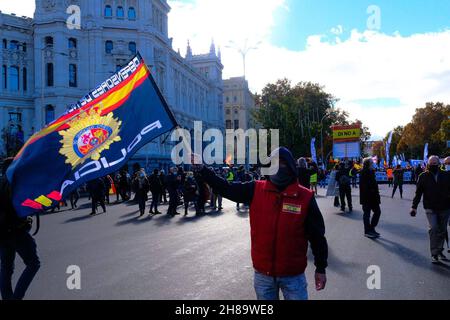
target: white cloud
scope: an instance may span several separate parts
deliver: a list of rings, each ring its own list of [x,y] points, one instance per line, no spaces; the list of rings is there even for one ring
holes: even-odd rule
[[[450,76],[450,31],[414,35],[406,37],[397,32],[392,35],[371,31],[352,30],[349,38],[344,40],[340,37],[345,27],[338,25],[327,35],[311,35],[307,40],[306,50],[294,51],[272,45],[269,41],[274,22],[273,13],[276,9],[285,7],[284,1],[242,1],[198,0],[187,6],[175,0],[170,2],[173,12],[170,20],[171,32],[175,39],[175,44],[181,46],[183,53],[187,38],[192,39],[194,51],[207,51],[212,37],[216,38],[216,43],[224,44],[230,40],[241,41],[246,38],[263,41],[258,50],[249,53],[247,63],[247,77],[253,90],[260,90],[268,83],[284,77],[289,78],[294,82],[303,81],[317,82],[325,86],[326,90],[340,99],[338,106],[350,112],[352,118],[358,118],[368,125],[372,133],[378,136],[383,136],[394,127],[408,123],[417,108],[429,101],[441,101],[450,103],[450,91],[448,87]],[[242,75],[242,64],[240,56],[232,50],[228,49],[223,51],[224,77]],[[354,101],[382,99],[387,98],[400,100],[400,105],[394,107],[378,106],[365,107]]]
[[[414,35],[405,37],[398,33],[391,35],[369,31],[364,32],[352,30],[349,39],[342,39],[343,25],[336,26],[329,34],[311,35],[307,40],[306,50],[294,51],[272,45],[269,40],[275,23],[274,12],[288,12],[285,0],[194,0],[187,2],[176,0],[169,0],[172,10],[169,18],[170,36],[174,37],[174,49],[180,48],[184,55],[187,40],[190,39],[194,53],[208,52],[213,37],[217,46],[222,46],[223,62],[225,66],[224,77],[242,75],[242,58],[236,50],[224,47],[232,41],[243,46],[247,38],[249,45],[260,42],[258,50],[250,51],[247,58],[247,77],[253,90],[261,90],[265,84],[286,76],[294,82],[303,81],[313,81],[325,85],[327,91],[333,94],[341,100],[338,105],[350,112],[352,118],[359,118],[377,135],[385,135],[392,127],[408,123],[417,108],[429,101],[441,101],[450,103],[450,91],[448,87],[450,79],[450,31]],[[4,12],[14,12],[18,15],[33,16],[34,0],[0,0],[0,9]],[[385,98],[398,99],[401,105],[395,107],[375,106],[368,108],[354,101]]]
[[[33,17],[35,9],[35,0],[22,0],[18,1],[10,0],[0,0],[0,10],[4,13],[14,13],[18,16],[22,16]]]

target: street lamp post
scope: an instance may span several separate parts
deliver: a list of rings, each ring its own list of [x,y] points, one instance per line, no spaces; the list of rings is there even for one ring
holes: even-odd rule
[[[248,39],[246,39],[243,47],[240,46],[233,41],[229,41],[230,45],[226,46],[226,48],[229,48],[237,50],[241,55],[243,60],[243,67],[244,79],[246,79],[246,58],[249,51],[258,49],[258,45],[262,42],[261,41],[257,43],[257,44],[253,46],[249,46],[248,43]]]

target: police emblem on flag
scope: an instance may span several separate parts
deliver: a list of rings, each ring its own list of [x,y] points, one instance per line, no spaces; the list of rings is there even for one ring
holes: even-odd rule
[[[89,159],[96,160],[100,159],[102,151],[109,149],[112,143],[121,141],[119,133],[122,122],[113,116],[112,112],[102,117],[99,112],[93,108],[86,112],[82,113],[67,124],[71,127],[58,133],[64,138],[60,141],[63,145],[59,152],[66,157],[66,163],[71,165],[74,168]]]

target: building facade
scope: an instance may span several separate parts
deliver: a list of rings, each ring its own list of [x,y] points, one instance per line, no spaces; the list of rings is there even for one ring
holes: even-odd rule
[[[241,129],[246,130],[250,128],[254,128],[252,113],[255,107],[255,101],[253,95],[249,89],[248,82],[244,77],[232,77],[234,78],[227,79],[223,81],[224,94],[225,124],[226,129]]]
[[[220,54],[212,43],[210,53],[194,56],[189,44],[185,58],[172,48],[172,39],[168,37],[168,15],[170,8],[165,0],[36,0],[36,10],[33,19],[0,13],[0,38],[2,42],[2,67],[0,107],[0,129],[7,133],[0,141],[0,153],[18,141],[26,140],[34,133],[66,111],[67,106],[75,102],[119,69],[139,50],[181,127],[192,130],[196,121],[202,121],[205,129],[212,128],[224,129],[222,66]],[[135,155],[134,160],[149,168],[166,168],[171,165],[170,156],[173,144],[164,136],[145,147]],[[80,8],[80,28],[69,27],[66,20]]]
[[[249,91],[248,81],[243,77],[235,77],[224,80],[223,85],[224,91],[223,100],[224,98],[225,120],[225,128],[229,130],[236,130],[241,129],[245,131],[252,128],[257,128],[253,119],[252,113],[255,108],[255,100],[253,94]],[[249,145],[246,143],[246,150],[245,159],[235,159],[240,164],[245,163],[247,166],[249,163],[250,152],[256,152],[256,150],[250,150]],[[233,146],[227,145],[227,150],[231,150]],[[234,151],[237,158],[236,149],[237,145],[235,143],[235,147]],[[237,132],[237,134],[243,134],[241,133]]]

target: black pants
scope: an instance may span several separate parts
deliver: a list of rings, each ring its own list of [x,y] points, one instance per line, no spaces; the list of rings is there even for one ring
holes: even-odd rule
[[[169,192],[169,203],[168,212],[166,212],[170,215],[175,215],[177,211],[176,212],[178,205],[178,195],[176,191],[172,191],[174,192]]]
[[[3,300],[22,300],[24,297],[26,292],[40,267],[40,261],[37,253],[37,249],[35,241],[27,231],[19,231],[17,234],[11,235],[0,242],[0,258],[1,262],[0,275],[0,289]],[[12,282],[16,253],[21,257],[25,265],[25,268],[19,278],[14,290],[13,291]]]
[[[396,192],[396,191],[398,187],[400,191],[400,195],[402,199],[403,197],[403,183],[394,183],[394,187],[392,195],[393,198]]]
[[[345,210],[346,205],[345,198],[347,198],[347,204],[349,209],[352,210],[353,208],[352,203],[351,186],[349,185],[340,185],[339,188],[341,205],[341,209]]]
[[[158,212],[158,204],[160,200],[161,194],[157,192],[152,192],[152,199],[150,207],[150,212],[156,212],[154,213]],[[154,208],[154,211],[153,210]]]
[[[97,205],[99,204],[102,208],[104,213],[105,211],[106,213],[105,198],[103,197],[92,197],[92,213],[94,213],[95,214],[97,210]]]
[[[145,211],[146,200],[145,197],[141,196],[142,197],[137,197],[138,207],[139,205],[139,210],[141,215],[144,215]]]
[[[77,208],[77,203],[79,199],[79,194],[77,193],[73,193],[70,195],[70,199],[71,207],[72,209]]]
[[[380,206],[378,205],[363,205],[363,210],[364,214],[363,216],[365,233],[366,233],[375,229],[379,222],[381,214]],[[373,211],[373,215],[371,220],[371,211]]]
[[[163,202],[164,200],[164,203],[167,203],[167,194],[166,196],[167,190],[164,188],[161,193],[160,196],[159,202]]]

